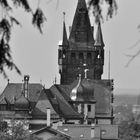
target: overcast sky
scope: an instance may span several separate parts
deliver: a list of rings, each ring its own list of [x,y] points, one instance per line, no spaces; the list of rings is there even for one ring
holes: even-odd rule
[[[57,80],[59,84],[59,79],[57,59],[58,42],[62,39],[62,31],[63,11],[67,12],[66,13],[66,23],[68,35],[70,34],[68,30],[72,23],[73,18],[77,3],[77,0],[59,0],[59,4],[56,10],[57,1],[53,0],[50,2],[46,0],[42,0],[39,7],[43,7],[45,14],[47,18],[47,22],[44,28],[44,35],[39,34],[38,30],[34,28],[31,24],[31,16],[23,12],[25,10],[16,11],[15,15],[21,22],[22,28],[16,26],[12,35],[11,44],[12,54],[14,61],[17,65],[21,71],[23,75],[28,74],[30,75],[30,82],[40,83],[41,82],[47,86],[45,87],[49,87],[52,85],[55,75],[57,76]],[[129,49],[132,45],[136,43],[140,38],[140,33],[137,27],[140,23],[140,0],[135,0],[135,4],[133,0],[118,0],[118,5],[119,7],[117,15],[113,17],[113,19],[106,21],[102,24],[102,28],[103,36],[105,44],[105,62],[104,73],[103,78],[108,79],[108,52],[110,46],[111,52],[111,76],[115,81],[115,88],[140,88],[140,81],[139,83],[140,76],[140,55],[129,65],[129,67],[125,68],[126,63],[127,63],[129,58],[123,54],[133,54],[137,52],[140,48],[140,44],[133,49]],[[15,82],[17,83],[22,81],[23,77],[18,75],[15,71],[7,72],[11,83]],[[7,80],[0,76],[0,86],[4,87],[7,83]],[[34,8],[36,6],[38,1],[33,5]]]

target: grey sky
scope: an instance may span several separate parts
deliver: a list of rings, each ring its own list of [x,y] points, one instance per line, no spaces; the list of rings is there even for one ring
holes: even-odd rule
[[[67,12],[66,13],[66,20],[67,32],[69,36],[69,26],[71,26],[74,14],[76,8],[77,0],[59,0],[60,2],[58,7],[56,10],[56,0],[52,0],[52,1],[48,3],[42,0],[39,7],[43,7],[45,14],[47,18],[47,22],[44,28],[44,34],[40,35],[38,31],[31,24],[31,17],[22,10],[15,13],[22,24],[22,28],[18,27],[15,27],[12,38],[11,43],[12,54],[15,62],[21,70],[23,75],[28,73],[30,76],[30,82],[41,82],[47,86],[45,87],[50,87],[56,74],[58,82],[59,80],[58,68],[57,59],[57,55],[58,43],[62,38],[62,31],[63,11]],[[125,68],[128,58],[123,54],[132,54],[136,52],[140,48],[140,44],[132,50],[128,49],[130,47],[140,38],[140,34],[137,27],[140,22],[140,1],[138,0],[132,1],[134,0],[118,0],[118,7],[119,5],[118,13],[112,20],[106,21],[102,24],[102,28],[103,36],[105,44],[105,63],[103,79],[108,77],[108,52],[110,46],[111,52],[111,78],[115,79],[115,88],[139,88],[140,86],[139,80],[140,76],[140,55],[132,62],[128,68]],[[15,71],[8,72],[10,82],[22,82],[23,77],[19,76]],[[0,85],[5,86],[8,82],[0,75]],[[35,7],[37,4],[32,5]]]

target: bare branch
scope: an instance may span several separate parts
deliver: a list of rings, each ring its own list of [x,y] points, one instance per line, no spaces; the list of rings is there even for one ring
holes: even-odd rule
[[[128,67],[133,60],[140,54],[140,50],[138,51],[137,52],[137,53],[133,55],[125,55],[131,58],[129,60],[128,63],[124,66],[127,67]]]
[[[129,49],[133,49],[134,48],[140,43],[140,38],[135,44],[130,47],[129,48]]]

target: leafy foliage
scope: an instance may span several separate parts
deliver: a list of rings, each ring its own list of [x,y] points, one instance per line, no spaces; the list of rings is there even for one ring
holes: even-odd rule
[[[140,124],[136,121],[135,120],[133,117],[132,119],[127,121],[127,120],[121,122],[119,126],[119,139],[122,140],[137,140],[140,136]]]
[[[1,36],[0,45],[0,73],[2,73],[6,79],[7,77],[7,75],[4,68],[6,67],[11,70],[14,69],[20,74],[21,74],[20,70],[18,68],[13,62],[11,54],[11,52],[10,48],[9,43],[11,32],[11,25],[7,19],[3,18],[0,22],[0,32]]]
[[[32,135],[29,134],[29,130],[27,128],[28,123],[25,121],[17,121],[19,122],[12,120],[11,124],[9,126],[5,125],[7,126],[6,128],[4,123],[4,127],[0,127],[5,129],[0,129],[0,140],[41,140],[43,139],[36,137],[38,136]],[[2,124],[2,121],[1,122]]]
[[[7,10],[11,10],[11,8],[8,3],[7,0],[0,0],[0,5]]]
[[[31,9],[27,0],[12,0],[15,6],[22,7],[28,12],[32,11],[31,10]]]
[[[44,15],[42,10],[39,8],[37,8],[35,14],[34,12],[32,21],[33,25],[37,26],[38,30],[39,28],[40,33],[44,33],[42,31],[42,26],[46,19]]]
[[[89,10],[92,6],[93,10],[92,11],[95,18],[95,21],[98,22],[100,21],[98,20],[103,20],[103,17],[102,12],[103,10],[102,7],[104,1],[108,6],[107,15],[107,20],[108,18],[112,18],[112,16],[113,16],[115,12],[117,12],[118,7],[116,1],[117,0],[103,0],[105,1],[101,0],[89,0]]]
[[[37,7],[34,14],[32,8],[30,7],[29,2],[28,0],[12,0],[12,6],[10,5],[11,3],[8,3],[8,0],[0,0],[0,7],[2,10],[2,17],[0,21],[0,73],[1,73],[5,76],[3,77],[7,77],[7,75],[5,71],[5,67],[6,67],[11,70],[15,69],[19,74],[21,74],[20,70],[18,68],[14,63],[12,59],[9,42],[11,37],[13,24],[17,25],[21,25],[19,21],[16,18],[16,17],[11,16],[13,8],[13,4],[16,8],[20,7],[24,8],[26,12],[31,13],[33,17],[32,18],[32,24],[39,29],[40,33],[43,33],[42,26],[43,28],[43,24],[46,20],[46,18],[42,10],[39,6],[39,3]],[[111,19],[112,15],[113,17],[114,11],[117,11],[117,5],[115,0],[89,0],[89,10],[92,6],[93,8],[93,14],[95,17],[96,21],[98,21],[102,18],[103,20],[102,13],[102,9],[101,5],[103,4],[102,1],[104,1],[109,5],[107,14]],[[59,1],[60,0],[57,0],[57,6],[59,2]]]
[[[0,21],[0,73],[4,75],[3,76],[6,78],[9,76],[7,76],[5,68],[9,68],[7,69],[11,70],[15,69],[19,75],[20,74],[21,74],[20,70],[18,68],[14,63],[12,57],[10,48],[10,44],[9,44],[12,32],[12,28],[14,24],[17,25],[21,25],[19,21],[15,17],[11,15],[12,13],[12,9],[15,7],[11,7],[8,2],[7,0],[0,0],[0,6],[2,10],[2,17]],[[31,13],[33,16],[33,20],[32,22],[34,26],[38,28],[41,33],[43,32],[42,30],[42,26],[43,24],[46,20],[45,15],[44,17],[43,11],[39,8],[37,8],[35,14],[33,14],[32,10],[29,4],[28,0],[12,0],[13,4],[16,8],[21,7],[23,7],[24,8],[26,12]]]

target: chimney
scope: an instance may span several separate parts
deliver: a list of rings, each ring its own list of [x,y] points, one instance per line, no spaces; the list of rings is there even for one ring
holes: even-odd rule
[[[24,91],[23,89],[24,93],[24,95],[27,99],[28,97],[29,85],[29,75],[25,75],[24,78]]]
[[[50,115],[51,111],[50,108],[45,109],[47,110],[47,127],[50,127],[50,118],[51,120]]]

